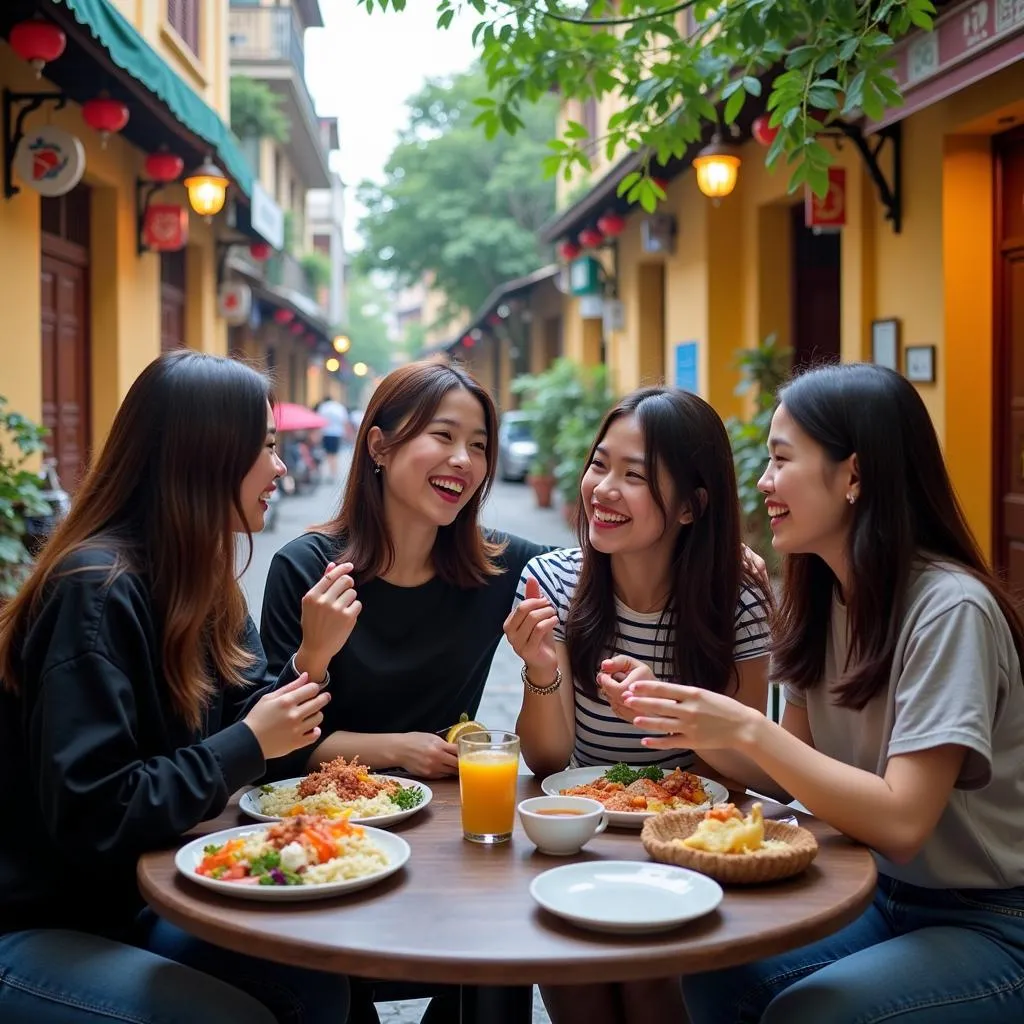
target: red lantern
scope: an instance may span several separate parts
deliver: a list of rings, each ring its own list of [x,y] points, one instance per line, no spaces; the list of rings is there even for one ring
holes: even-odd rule
[[[184,166],[183,158],[169,152],[161,151],[147,156],[144,166],[145,173],[153,182],[167,183],[175,181],[182,173]]]
[[[625,218],[615,212],[609,211],[600,217],[597,222],[597,227],[607,238],[614,238],[620,234],[625,230],[626,224]]]
[[[579,240],[584,248],[598,248],[604,240],[604,236],[601,231],[595,228],[587,228],[579,233]]]
[[[273,318],[276,323],[283,325],[292,321],[294,317],[294,314],[290,309],[280,308],[273,313]]]
[[[470,348],[474,347],[475,343],[475,339],[471,335],[467,334],[461,340],[462,345],[466,348]]]
[[[101,95],[85,102],[82,106],[82,116],[87,125],[101,134],[101,146],[105,147],[109,134],[121,131],[128,122],[130,114],[129,108],[123,102]]]
[[[559,256],[566,262],[571,262],[577,258],[581,252],[581,247],[576,243],[570,240],[567,240],[560,243],[558,247]]]
[[[769,116],[762,115],[754,119],[751,129],[753,138],[761,145],[767,147],[771,146],[775,140],[780,128],[771,126]]]
[[[291,326],[290,330],[293,335],[297,336],[303,333],[305,329],[304,325],[300,321],[296,321]]]
[[[46,21],[35,19],[18,23],[13,26],[9,35],[9,44],[18,56],[31,64],[35,71],[35,77],[40,78],[44,65],[60,57],[65,50],[66,42],[65,33],[55,25]]]
[[[269,258],[273,249],[267,242],[252,242],[249,248],[250,254],[253,259],[259,262],[263,262]]]

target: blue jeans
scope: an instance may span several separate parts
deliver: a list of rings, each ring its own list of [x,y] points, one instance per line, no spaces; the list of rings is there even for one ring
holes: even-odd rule
[[[348,1014],[348,983],[343,976],[285,966],[224,950],[195,938],[146,911],[141,919],[137,946],[81,932],[47,929],[0,934],[0,1024],[211,1024],[345,1024]]]
[[[861,917],[837,933],[814,944],[755,963],[683,978],[683,992],[692,1024],[871,1024],[892,1021],[902,1024],[1018,1024],[1024,1021],[1024,888],[1005,890],[931,890],[881,877],[873,903]]]

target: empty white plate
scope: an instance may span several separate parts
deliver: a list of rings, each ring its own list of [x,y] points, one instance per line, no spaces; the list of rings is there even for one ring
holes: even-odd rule
[[[633,861],[596,861],[562,866],[545,872],[535,878],[530,887],[531,896],[546,910],[586,928],[604,932],[634,934],[665,931],[713,911],[723,899],[723,889],[714,880],[697,872],[675,866]]]

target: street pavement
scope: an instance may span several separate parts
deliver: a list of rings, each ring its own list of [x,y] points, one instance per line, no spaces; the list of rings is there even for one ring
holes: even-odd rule
[[[287,542],[301,534],[309,526],[327,520],[337,508],[342,487],[340,483],[322,484],[315,493],[280,500],[275,528],[254,537],[252,560],[241,580],[254,620],[259,623],[266,576],[274,553]],[[544,510],[536,508],[532,490],[525,484],[503,483],[499,481],[495,485],[483,512],[484,525],[517,534],[539,543],[568,546],[574,543],[572,535],[566,526],[560,509]],[[503,637],[494,658],[477,718],[491,728],[513,730],[523,694],[520,673],[521,663]],[[379,1004],[377,1008],[382,1024],[418,1024],[427,1004],[427,1000],[411,1000],[402,1002]],[[535,989],[534,1000],[534,1024],[551,1024]]]

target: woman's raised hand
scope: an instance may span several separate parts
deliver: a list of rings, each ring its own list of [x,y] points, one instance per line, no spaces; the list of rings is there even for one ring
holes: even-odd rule
[[[629,685],[622,697],[623,702],[631,712],[633,724],[642,731],[661,734],[644,738],[642,742],[647,747],[661,749],[718,749],[736,747],[745,737],[745,732],[752,727],[759,713],[730,697],[700,688],[647,680],[638,680]]]
[[[351,635],[362,607],[357,595],[351,574],[353,567],[352,563],[337,564],[330,562],[323,576],[303,597],[301,607],[302,640],[296,658],[296,666],[316,680],[323,680],[331,659],[340,651]]]
[[[317,683],[310,682],[307,673],[302,673],[296,680],[265,695],[255,704],[243,720],[255,736],[265,759],[280,757],[317,741],[321,733],[319,726],[323,719],[322,710],[331,699],[329,692],[323,691]]]
[[[598,688],[603,694],[616,715],[627,722],[632,722],[635,714],[624,702],[623,697],[633,683],[642,680],[655,680],[654,673],[646,663],[627,655],[618,655],[602,662],[596,680]]]
[[[525,598],[507,618],[504,624],[504,632],[512,648],[525,664],[530,681],[535,685],[543,687],[554,682],[558,668],[558,660],[553,632],[558,623],[557,613],[546,597],[542,597],[538,582],[531,577],[526,580]]]

